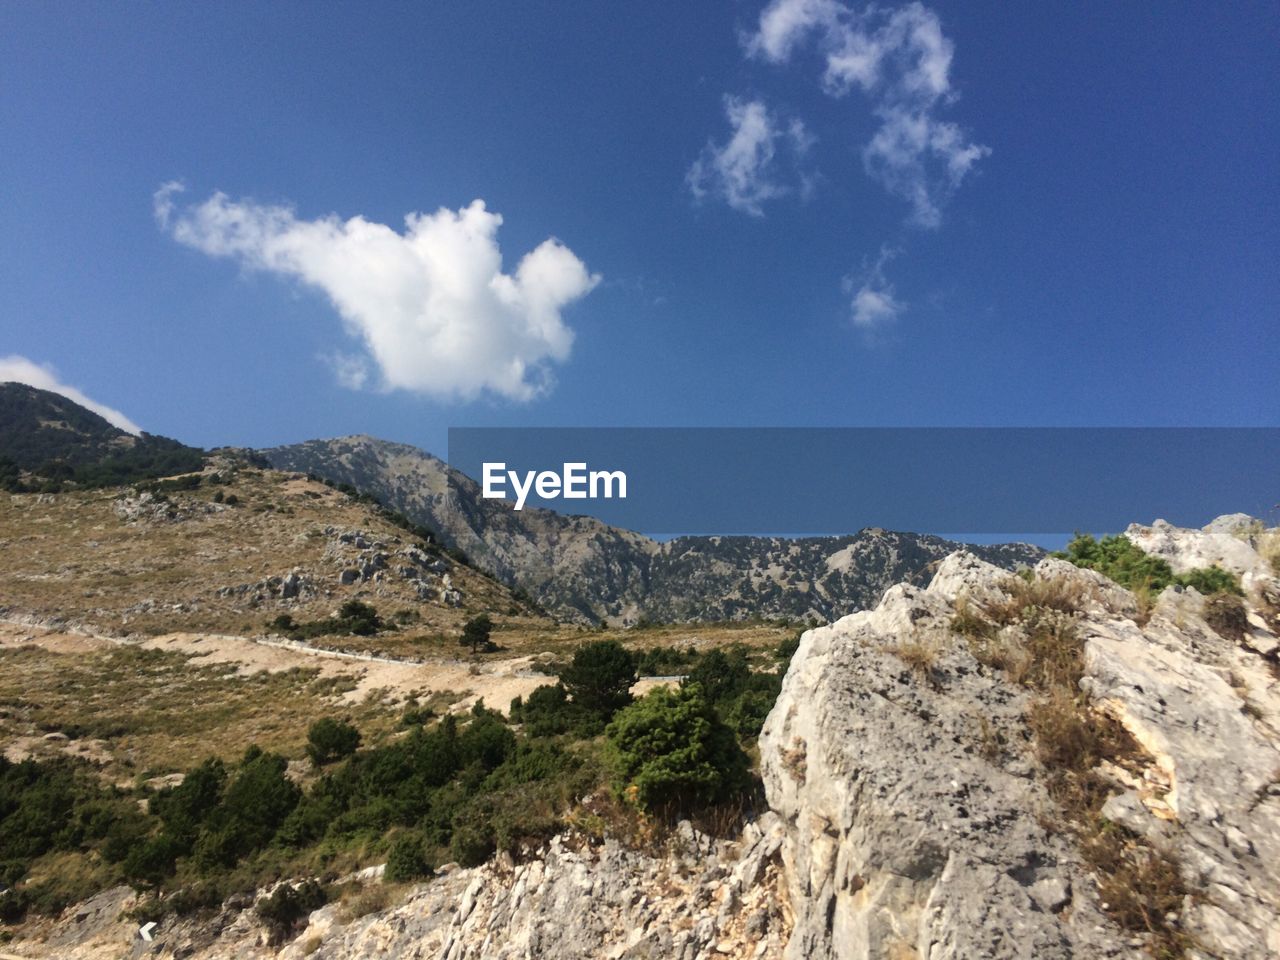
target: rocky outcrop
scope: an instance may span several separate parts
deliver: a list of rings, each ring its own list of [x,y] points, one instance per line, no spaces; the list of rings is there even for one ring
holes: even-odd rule
[[[521,864],[502,858],[477,869],[445,868],[439,877],[410,889],[399,904],[363,914],[348,901],[337,901],[312,913],[301,933],[282,947],[274,946],[246,897],[229,901],[215,918],[168,919],[154,930],[146,955],[204,960],[263,960],[272,956],[285,960],[369,960],[392,957],[402,960],[709,960],[774,960],[780,958],[790,932],[790,914],[780,883],[782,830],[778,819],[770,814],[747,826],[740,841],[715,840],[683,823],[659,850],[647,854],[612,841],[596,842],[574,832],[559,835]],[[137,955],[143,952],[135,924],[122,917],[136,899],[123,887],[73,908],[42,940],[13,944],[22,956],[55,955],[64,960],[128,955],[131,941]],[[363,871],[366,884],[379,884],[378,870]]]
[[[610,841],[594,846],[568,836],[555,837],[535,859],[516,865],[497,863],[472,871],[458,871],[420,889],[393,910],[342,925],[340,904],[313,913],[306,935],[281,956],[287,960],[305,955],[320,960],[385,957],[502,960],[627,958],[661,960],[690,960],[715,956],[759,960],[780,957],[790,929],[785,906],[777,896],[781,828],[773,816],[749,827],[740,844],[712,840],[684,826],[672,838],[664,855],[653,857]]]
[[[1144,955],[1145,932],[1122,928],[1099,893],[1100,873],[1083,855],[1047,788],[1048,774],[1027,721],[1031,693],[985,659],[953,626],[958,601],[980,610],[1009,605],[1008,574],[964,553],[946,559],[927,589],[896,585],[875,608],[805,634],[760,740],[767,799],[786,825],[783,855],[796,923],[787,958],[1054,958]],[[1179,569],[1214,562],[1243,575],[1254,645],[1218,634],[1205,620],[1205,599],[1192,590],[1168,588],[1142,625],[1136,598],[1095,573],[1047,558],[1034,570],[1038,579],[1062,584],[1058,597],[1072,597],[1071,634],[1082,644],[1084,709],[1116,719],[1142,749],[1132,769],[1111,763],[1098,771],[1111,793],[1101,814],[1174,863],[1187,894],[1177,915],[1159,918],[1188,957],[1259,960],[1280,955],[1280,690],[1275,660],[1260,654],[1271,631],[1266,613],[1276,584],[1249,541],[1212,527],[1191,532],[1156,523],[1151,536],[1130,534]]]

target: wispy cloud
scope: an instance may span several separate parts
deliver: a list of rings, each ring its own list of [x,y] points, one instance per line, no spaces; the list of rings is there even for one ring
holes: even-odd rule
[[[874,333],[893,323],[906,309],[906,304],[898,299],[893,285],[886,278],[883,267],[899,252],[885,248],[880,253],[875,262],[864,269],[860,276],[845,279],[846,291],[852,293],[851,306],[851,320],[854,326],[868,333]]]
[[[135,422],[116,409],[94,401],[77,388],[66,385],[59,380],[55,371],[51,366],[38,364],[23,356],[9,355],[0,358],[0,382],[17,382],[59,394],[96,413],[118,428],[134,435],[140,435],[142,430]]]
[[[712,195],[724,200],[731,208],[756,216],[763,216],[763,203],[792,192],[807,192],[809,180],[792,166],[788,172],[783,172],[779,158],[780,149],[784,150],[791,161],[798,161],[807,151],[814,140],[799,119],[784,121],[771,112],[762,101],[725,97],[725,113],[731,128],[730,136],[722,145],[710,141],[688,172],[686,182],[697,199]]]
[[[990,148],[974,143],[957,124],[937,119],[936,111],[957,99],[950,75],[955,46],[944,34],[937,14],[916,1],[892,10],[871,5],[860,12],[837,0],[774,0],[762,11],[757,30],[743,39],[748,55],[777,64],[787,63],[801,46],[812,39],[824,57],[823,89],[833,97],[843,97],[856,88],[868,97],[881,125],[863,151],[863,168],[889,191],[911,203],[913,223],[931,229],[941,224],[943,204]]]
[[[366,356],[335,354],[328,358],[341,385],[359,390],[370,379],[369,360],[377,368],[382,389],[405,389],[445,399],[471,399],[485,392],[521,402],[540,395],[553,385],[552,364],[567,360],[574,337],[561,312],[586,294],[600,281],[573,252],[552,237],[524,256],[513,273],[505,273],[497,234],[503,218],[477,199],[464,209],[408,214],[403,232],[358,216],[343,220],[334,215],[311,220],[299,219],[292,208],[232,199],[219,191],[199,205],[178,206],[182,185],[171,181],[153,195],[157,223],[178,242],[209,255],[233,259],[247,268],[294,278],[325,293],[351,334],[362,342]]]

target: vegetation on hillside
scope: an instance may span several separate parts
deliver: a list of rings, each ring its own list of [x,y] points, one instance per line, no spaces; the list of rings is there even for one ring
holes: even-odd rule
[[[29,912],[50,913],[113,882],[165,895],[142,907],[143,914],[200,908],[283,877],[329,875],[370,860],[387,862],[389,883],[428,877],[444,861],[478,865],[500,850],[521,855],[561,828],[584,796],[617,797],[618,830],[635,814],[664,818],[698,813],[716,805],[745,808],[757,791],[742,742],[754,737],[781,679],[772,656],[758,670],[745,649],[660,655],[690,663],[689,675],[679,687],[656,689],[635,702],[628,691],[641,656],[611,639],[580,645],[558,680],[513,703],[510,720],[479,703],[466,715],[418,716],[402,736],[365,746],[360,730],[346,720],[324,715],[310,726],[305,747],[310,774],[293,773],[284,755],[250,746],[236,761],[208,758],[187,771],[180,785],[157,788],[109,788],[86,764],[64,760],[0,765],[0,884],[0,911],[9,923]],[[260,901],[259,910],[281,940],[293,929],[298,896],[311,902],[324,892],[287,887]]]
[[[1100,541],[1087,534],[1079,534],[1070,541],[1066,550],[1053,554],[1078,566],[1096,571],[1128,589],[1156,594],[1169,585],[1190,586],[1205,595],[1221,592],[1242,594],[1238,577],[1216,566],[1194,569],[1182,574],[1175,574],[1168,562],[1161,558],[1147,553],[1126,537],[1119,535],[1103,537]]]
[[[56,492],[66,487],[89,488],[107,487],[202,470],[205,452],[165,437],[144,433],[136,437],[110,424],[102,417],[57,394],[16,383],[0,384],[0,481],[0,487],[10,492]]]

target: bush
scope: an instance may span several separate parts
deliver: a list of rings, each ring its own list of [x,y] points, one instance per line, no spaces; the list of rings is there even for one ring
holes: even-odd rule
[[[491,831],[481,825],[473,824],[465,824],[454,830],[450,845],[450,854],[462,867],[474,867],[485,863],[495,850],[495,841]]]
[[[691,647],[655,646],[639,654],[636,660],[636,672],[642,676],[670,676],[687,674],[691,667],[697,663],[699,658],[698,652]]]
[[[1238,596],[1243,596],[1238,577],[1216,566],[1194,569],[1177,577],[1176,581],[1182,585],[1193,588],[1205,596],[1223,593]]]
[[[720,704],[734,698],[744,690],[751,676],[751,670],[743,650],[739,647],[727,654],[721,650],[714,649],[705,654],[684,680],[684,684],[700,684],[704,696],[714,704]]]
[[[361,735],[355,727],[348,723],[326,717],[315,722],[309,729],[306,753],[315,766],[319,767],[351,755],[358,749],[361,741]]]
[[[301,795],[299,788],[284,776],[287,764],[283,757],[251,747],[246,753],[234,778],[226,789],[220,804],[209,816],[194,846],[195,857],[202,869],[233,866],[240,859],[266,846],[274,837],[276,832],[297,805]]]
[[[370,636],[376,634],[383,626],[375,608],[358,600],[352,599],[344,603],[338,612],[337,623],[340,630],[355,635]]]
[[[267,925],[274,943],[281,943],[294,935],[304,919],[313,911],[327,903],[327,895],[323,887],[315,881],[307,880],[295,887],[288,883],[281,884],[270,896],[261,898],[255,905],[255,911]]]
[[[1130,589],[1145,589],[1158,592],[1175,580],[1172,568],[1162,559],[1147,554],[1126,537],[1118,535],[1105,537],[1099,542],[1086,533],[1071,539],[1065,552],[1058,552],[1053,555],[1067,560],[1077,566],[1097,571],[1120,585]]]
[[[408,833],[397,837],[389,852],[384,873],[384,882],[393,883],[402,883],[432,876],[434,870],[425,853],[423,839],[418,833]]]
[[[641,700],[619,712],[607,729],[606,757],[617,791],[633,804],[650,811],[682,812],[721,801],[747,787],[749,763],[732,730],[722,721],[697,685],[686,685],[677,689],[657,688]]]
[[[384,625],[375,608],[358,600],[353,599],[344,603],[335,616],[321,620],[297,623],[289,613],[283,613],[268,622],[268,628],[281,633],[296,641],[327,635],[347,635],[372,636],[382,629]]]
[[[603,730],[603,725],[597,716],[579,704],[569,700],[565,687],[560,683],[536,687],[524,701],[519,698],[513,700],[509,714],[512,722],[521,723],[526,734],[533,737],[546,737],[574,733],[584,736],[593,736]]]
[[[638,680],[633,655],[615,640],[600,640],[583,645],[575,652],[572,662],[560,672],[560,681],[575,703],[605,720],[633,701],[629,690]]]
[[[1095,570],[1122,586],[1135,591],[1148,591],[1155,595],[1171,584],[1192,587],[1204,595],[1222,591],[1242,595],[1238,577],[1216,566],[1194,569],[1176,576],[1167,561],[1146,553],[1126,537],[1120,535],[1105,537],[1099,542],[1089,535],[1077,535],[1068,545],[1067,551],[1053,554],[1080,567]]]

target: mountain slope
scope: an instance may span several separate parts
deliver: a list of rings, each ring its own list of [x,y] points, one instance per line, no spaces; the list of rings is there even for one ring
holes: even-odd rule
[[[589,518],[530,508],[516,513],[506,502],[482,499],[479,486],[439,459],[413,447],[355,435],[258,451],[275,467],[309,473],[368,492],[416,522],[437,530],[446,544],[465,551],[481,569],[528,592],[547,609],[570,619],[629,623],[644,619],[675,621],[761,617],[827,620],[874,604],[891,583],[926,581],[932,566],[959,546],[937,537],[872,529],[841,537],[785,538],[732,536],[681,537],[664,543]],[[1024,543],[971,548],[981,558],[1004,567],[1035,562],[1043,552]]]
[[[0,383],[0,460],[8,461],[4,485],[16,489],[19,484],[18,473],[24,471],[49,484],[69,480],[83,486],[102,486],[200,470],[204,452],[171,439],[144,433],[137,437],[111,424],[101,416],[56,393],[15,382]]]

